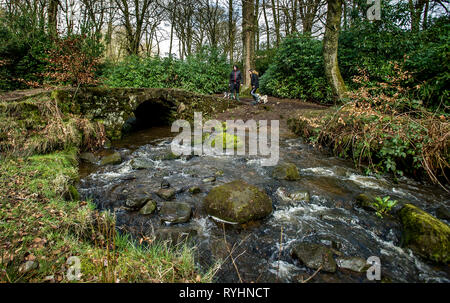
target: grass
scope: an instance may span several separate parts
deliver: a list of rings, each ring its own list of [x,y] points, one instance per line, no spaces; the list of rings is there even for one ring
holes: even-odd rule
[[[85,149],[97,148],[105,141],[105,131],[103,126],[96,122],[92,122],[82,117],[72,114],[65,104],[60,104],[51,97],[50,93],[41,94],[17,101],[0,101],[0,153],[9,155],[24,156],[47,153],[57,150],[62,150],[73,146],[82,147]],[[65,108],[64,112],[60,108]]]
[[[195,267],[193,247],[186,243],[177,247],[173,247],[166,243],[153,242],[149,240],[143,245],[137,243],[128,236],[116,233],[114,219],[109,213],[96,211],[91,202],[68,200],[66,193],[77,177],[76,149],[69,149],[44,155],[36,155],[24,158],[10,157],[1,160],[0,166],[0,282],[70,282],[69,276],[71,265],[66,262],[73,256],[79,257],[81,265],[81,277],[79,282],[210,282],[214,274],[214,268],[205,273]],[[38,268],[25,272],[21,271],[21,267],[27,261],[33,261],[38,264]]]

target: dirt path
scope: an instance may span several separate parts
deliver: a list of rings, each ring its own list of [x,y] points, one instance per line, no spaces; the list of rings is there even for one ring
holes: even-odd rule
[[[215,116],[216,119],[224,121],[225,120],[234,120],[241,119],[245,121],[252,119],[257,121],[260,120],[279,120],[280,124],[280,137],[289,137],[296,136],[288,129],[287,120],[291,117],[295,117],[307,112],[314,111],[326,110],[328,107],[295,99],[280,99],[273,97],[269,97],[266,104],[251,105],[253,99],[249,98],[240,98],[242,105]]]

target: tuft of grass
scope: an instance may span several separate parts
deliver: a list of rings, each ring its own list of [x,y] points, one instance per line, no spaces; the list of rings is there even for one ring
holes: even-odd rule
[[[10,157],[2,160],[0,164],[0,282],[180,282],[211,282],[215,272],[214,268],[204,272],[195,266],[194,257],[195,249],[188,242],[174,248],[166,243],[148,241],[144,246],[127,236],[116,233],[115,218],[109,213],[96,211],[94,205],[88,201],[67,200],[67,192],[77,179],[76,148],[44,155],[36,155],[24,158]],[[76,257],[80,260],[81,276],[79,280],[71,281],[69,276],[74,264],[68,263],[69,257]],[[34,261],[37,267],[27,272],[21,271],[21,267],[28,261]]]
[[[64,112],[60,108],[65,106],[60,104],[48,94],[40,94],[40,95],[17,101],[8,101],[0,102],[0,153],[4,155],[26,156],[30,156],[34,154],[43,154],[57,150],[61,150],[69,148],[73,146],[88,149],[96,148],[102,145],[105,140],[105,131],[103,126],[99,123],[90,121],[82,117]]]

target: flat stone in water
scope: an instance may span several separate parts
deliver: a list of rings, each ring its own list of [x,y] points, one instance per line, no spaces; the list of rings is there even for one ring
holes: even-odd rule
[[[150,200],[140,209],[139,213],[143,215],[148,215],[154,213],[154,210],[155,212],[157,206],[155,201],[151,200]]]
[[[292,163],[286,162],[284,163],[278,164],[274,169],[272,174],[273,178],[280,180],[287,180],[292,181],[299,180],[300,178],[299,171],[296,165]]]
[[[310,200],[310,195],[308,191],[298,190],[291,193],[289,193],[287,189],[283,187],[279,187],[276,192],[279,198],[284,202],[290,203],[291,204],[295,202],[306,201],[304,202],[309,202]]]
[[[192,194],[196,194],[201,192],[201,189],[197,186],[193,186],[189,188],[189,192]]]
[[[151,198],[149,195],[143,193],[139,193],[132,196],[128,197],[125,203],[125,206],[132,209],[139,209],[152,199]]]
[[[369,266],[366,261],[365,259],[358,257],[340,257],[336,259],[337,266],[342,269],[347,269],[356,272],[364,272]]]
[[[203,183],[211,183],[216,181],[216,177],[214,176],[210,176],[212,177],[208,177],[202,180]]]
[[[155,231],[155,236],[156,240],[165,241],[169,241],[174,245],[187,240],[188,239],[196,235],[197,235],[197,230],[194,228],[190,226],[172,226],[165,228],[161,228]]]
[[[109,165],[120,164],[122,161],[121,155],[117,152],[115,152],[111,154],[103,157],[100,162],[100,165],[104,166],[105,165]]]
[[[144,169],[154,168],[154,164],[151,160],[143,158],[138,158],[131,160],[130,164],[132,168],[137,170]]]
[[[161,206],[159,213],[162,221],[170,223],[184,223],[190,220],[192,210],[189,204],[182,202],[164,202]]]
[[[337,267],[336,263],[333,257],[333,253],[331,249],[323,245],[314,243],[298,243],[293,249],[291,253],[293,257],[298,259],[309,268],[317,270],[322,267],[321,271],[330,272],[335,272]]]
[[[158,190],[157,193],[158,196],[165,200],[173,200],[175,196],[176,192],[176,190],[172,188],[162,188]]]
[[[96,164],[97,163],[99,159],[94,154],[89,152],[84,152],[86,153],[81,153],[79,156],[80,159],[84,161],[92,164]]]

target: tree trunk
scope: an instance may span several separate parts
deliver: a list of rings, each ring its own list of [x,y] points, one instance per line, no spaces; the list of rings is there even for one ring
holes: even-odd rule
[[[303,29],[303,33],[306,34],[311,35],[312,31],[313,24],[317,14],[319,5],[321,1],[322,0],[299,0],[300,4],[299,11]]]
[[[272,13],[274,21],[276,38],[276,45],[279,46],[280,42],[280,29],[279,18],[277,12],[278,7],[276,6],[275,1],[276,0],[271,0],[272,8]]]
[[[233,64],[234,62],[233,54],[234,52],[234,33],[233,14],[233,0],[229,0],[228,15],[228,32],[229,44],[229,48],[230,64]]]
[[[429,0],[427,0],[425,6],[424,13],[423,24],[423,28],[424,30],[427,29],[428,25],[428,16],[429,4]]]
[[[292,3],[293,8],[292,13],[291,25],[291,29],[292,33],[298,32],[297,31],[297,16],[298,4],[298,0],[293,0],[293,5]]]
[[[259,0],[256,0],[254,24],[255,35],[256,37],[255,42],[255,46],[256,50],[259,50]]]
[[[417,0],[414,4],[414,0],[409,0],[409,6],[411,17],[411,30],[414,32],[418,32],[420,28],[421,15],[425,4],[425,0]]]
[[[59,0],[51,0],[49,1],[48,10],[48,24],[49,32],[53,35],[57,35],[57,22],[58,12]]]
[[[250,86],[250,75],[248,72],[249,69],[254,68],[255,41],[254,16],[254,0],[242,0],[242,9],[243,19],[242,23],[243,31],[242,33],[243,37],[243,68],[242,72],[245,86]]]
[[[264,17],[266,28],[266,36],[267,42],[266,47],[267,45],[267,51],[270,47],[270,29],[267,16],[266,9],[266,5],[265,0],[263,0],[263,11]]]
[[[176,6],[176,1],[175,4],[173,8],[172,7],[171,18],[171,26],[170,37],[169,54],[169,58],[172,58],[173,43],[174,33],[175,14]]]
[[[343,0],[327,0],[328,6],[326,24],[326,28],[323,41],[323,53],[325,72],[326,77],[332,91],[335,101],[342,99],[344,97],[346,90],[345,84],[341,75],[338,64],[338,41],[341,19]]]

